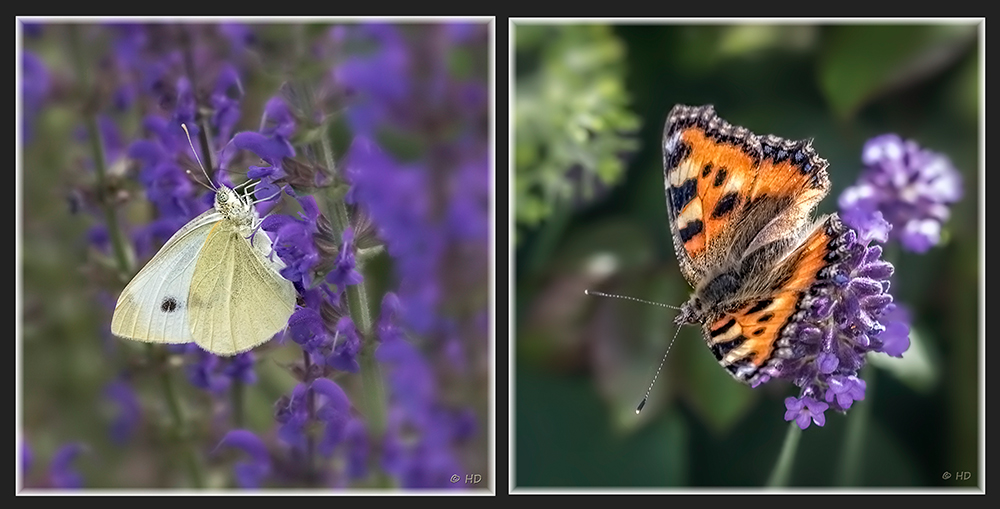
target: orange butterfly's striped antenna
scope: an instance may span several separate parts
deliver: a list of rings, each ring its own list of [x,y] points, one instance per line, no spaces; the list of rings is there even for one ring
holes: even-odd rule
[[[647,304],[659,306],[671,309],[679,310],[682,308],[661,303],[645,300],[627,296],[612,294],[608,294],[596,291],[585,290],[585,294],[590,295],[613,298],[625,299]]]
[[[219,190],[214,186],[214,184],[211,178],[208,174],[195,149],[188,130],[185,124],[182,123],[181,126],[184,131],[195,158],[198,162],[207,180],[213,187],[204,186],[211,190],[215,191]],[[191,174],[190,170],[185,169],[185,173]]]
[[[679,332],[680,328],[678,326],[672,339],[665,352],[649,386],[642,400],[634,411],[639,414],[645,405],[658,376],[665,362],[666,357],[670,350]],[[677,307],[627,296],[611,294],[607,294],[600,292],[585,290],[585,294],[613,298],[625,299],[647,304],[655,305],[667,308],[679,310],[682,309]]]
[[[666,351],[663,356],[654,376],[642,400],[635,410],[636,414],[639,414],[643,408],[648,398],[652,388],[664,364],[666,357],[670,350],[681,328],[678,326],[672,339]]]

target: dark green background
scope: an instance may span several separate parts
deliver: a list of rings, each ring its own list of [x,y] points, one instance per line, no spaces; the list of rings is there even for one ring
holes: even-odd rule
[[[943,244],[920,256],[889,245],[884,256],[897,266],[890,293],[913,312],[912,346],[902,360],[909,374],[869,366],[867,400],[871,413],[864,425],[863,457],[847,478],[837,476],[849,421],[861,414],[856,406],[844,416],[828,411],[826,427],[811,426],[803,432],[790,480],[791,486],[970,487],[983,482],[978,476],[979,331],[979,245],[980,31],[969,23],[938,26],[886,25],[615,26],[613,33],[625,46],[625,85],[632,99],[631,109],[642,117],[638,151],[626,157],[625,175],[591,200],[562,200],[547,221],[525,231],[516,248],[515,459],[515,487],[706,486],[762,486],[770,475],[788,429],[783,399],[799,392],[784,380],[753,390],[736,383],[717,364],[693,326],[681,330],[642,415],[633,413],[673,333],[673,311],[627,301],[584,296],[585,287],[680,306],[691,290],[678,271],[666,218],[659,143],[666,114],[674,104],[714,104],[719,115],[758,134],[772,133],[790,139],[814,138],[814,148],[829,161],[832,189],[816,213],[836,212],[838,195],[858,178],[864,141],[890,131],[949,156],[964,179],[964,199],[953,207]],[[518,83],[546,62],[537,48],[517,48]],[[614,270],[603,276],[587,270],[601,252],[616,262]],[[941,478],[945,472],[971,471],[968,481]]]

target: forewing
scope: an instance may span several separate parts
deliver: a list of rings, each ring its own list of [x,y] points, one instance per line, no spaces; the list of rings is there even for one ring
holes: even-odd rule
[[[829,183],[825,168],[827,162],[817,156],[808,141],[790,141],[772,136],[759,137],[742,127],[732,125],[717,116],[711,106],[692,107],[678,105],[672,109],[665,126],[663,139],[665,188],[669,223],[682,273],[692,286],[696,286],[711,270],[732,266],[749,250],[797,232],[807,224],[809,213],[828,191]]]
[[[146,342],[165,343],[187,343],[193,341],[189,324],[189,289],[197,260],[212,226],[221,220],[221,216],[213,209],[201,214],[175,233],[129,283],[121,293],[112,318],[111,331],[118,336]]]

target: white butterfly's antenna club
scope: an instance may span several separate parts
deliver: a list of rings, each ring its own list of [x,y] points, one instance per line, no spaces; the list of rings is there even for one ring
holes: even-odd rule
[[[665,362],[666,357],[670,350],[679,332],[680,327],[678,327],[659,364],[651,382],[647,388],[644,396],[634,412],[638,415],[645,405],[658,376]],[[585,294],[611,298],[619,298],[667,308],[671,309],[680,310],[678,307],[622,295],[608,294],[601,292],[585,290]]]
[[[207,180],[212,187],[204,186],[211,190],[215,191],[219,190],[215,186],[205,167],[197,153],[194,146],[192,141],[188,130],[185,124],[182,123],[181,126],[184,131],[195,158],[198,162]],[[191,174],[190,170],[185,169],[185,173]]]

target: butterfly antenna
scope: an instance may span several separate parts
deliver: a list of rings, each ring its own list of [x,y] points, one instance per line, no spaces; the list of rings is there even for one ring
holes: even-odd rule
[[[646,304],[654,305],[671,309],[679,310],[682,308],[661,303],[645,300],[627,296],[612,294],[607,294],[602,292],[587,290],[585,290],[585,294],[611,298],[616,298],[630,300]]]
[[[661,361],[645,394],[642,400],[635,410],[636,414],[640,413],[646,403],[652,388],[665,362],[666,357],[670,350],[679,332],[680,328],[678,326],[671,341],[661,359]],[[622,295],[608,294],[601,292],[585,290],[585,294],[613,298],[625,299],[647,304],[655,305],[672,309],[680,310],[681,308],[664,304]]]
[[[665,362],[666,357],[670,350],[679,332],[680,328],[678,326],[672,339],[661,359],[661,361],[645,394],[635,411],[636,415],[640,413],[646,403],[652,388]]]
[[[182,123],[181,126],[184,131],[195,158],[198,162],[206,178],[213,187],[205,186],[205,187],[211,190],[215,191],[219,190],[215,186],[204,165],[201,161],[194,146],[192,141],[188,130],[185,124]],[[191,174],[190,170],[185,169],[185,173]]]

